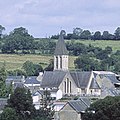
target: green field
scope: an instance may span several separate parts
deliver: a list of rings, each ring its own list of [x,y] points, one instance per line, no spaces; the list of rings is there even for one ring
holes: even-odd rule
[[[24,55],[8,54],[0,54],[0,67],[3,66],[4,62],[6,66],[7,71],[8,70],[10,70],[21,69],[24,62],[28,60],[33,62],[34,63],[40,63],[43,67],[44,68],[49,64],[49,60],[54,58],[53,57],[53,56],[38,55],[34,55],[28,54]],[[95,40],[97,41],[89,40],[72,40],[75,42],[79,42],[84,44],[87,45],[91,44],[92,45],[96,47],[99,47],[103,49],[108,46],[112,47],[113,51],[114,52],[118,50],[120,50],[120,41],[103,40]],[[77,57],[74,56],[70,56],[69,59],[69,69],[74,69],[74,61]],[[69,41],[68,39],[67,41]]]
[[[21,69],[24,62],[28,60],[33,62],[34,63],[40,63],[43,67],[44,68],[49,64],[49,60],[53,58],[52,56],[35,55],[29,55],[31,54],[23,55],[9,54],[0,54],[0,67],[3,66],[4,62],[6,66],[7,71],[8,70],[10,70]],[[69,59],[69,67],[70,69],[74,69],[74,60],[77,58],[73,56],[70,56]]]
[[[95,47],[99,47],[103,49],[108,46],[112,47],[113,52],[118,51],[116,50],[120,50],[120,39],[119,41],[107,40],[94,40],[96,41],[90,40],[73,40],[74,42],[79,42],[83,44],[88,45],[90,44],[94,46]],[[69,41],[68,39],[67,41]],[[71,40],[71,41],[72,41],[72,40]]]

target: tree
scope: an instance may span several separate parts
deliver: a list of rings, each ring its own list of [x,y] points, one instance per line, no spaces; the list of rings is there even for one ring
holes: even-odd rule
[[[91,37],[91,32],[89,30],[85,30],[80,34],[80,38],[83,39],[90,39]]]
[[[108,40],[109,38],[109,32],[108,31],[104,31],[102,35],[102,39],[104,40]]]
[[[23,67],[22,67],[25,71],[27,75],[28,76],[39,75],[39,72],[42,72],[43,70],[42,66],[38,64],[34,64],[34,63],[30,61],[26,61],[23,65]]]
[[[16,113],[15,109],[8,107],[6,107],[3,111],[1,115],[0,116],[0,120],[18,120],[18,117]]]
[[[53,71],[54,67],[54,62],[52,58],[50,61],[50,64],[43,70],[48,71]]]
[[[77,36],[80,36],[82,32],[82,29],[77,27],[75,28],[73,28],[73,34]]]
[[[108,46],[106,48],[105,46],[105,51],[107,54],[111,54],[112,52],[112,48]]]
[[[4,42],[2,50],[2,52],[7,53],[14,53],[19,51],[20,49],[24,54],[26,50],[28,53],[34,49],[34,38],[29,34],[28,33],[28,32],[25,28],[21,27],[18,28],[16,28],[11,32],[10,33],[10,34],[5,37],[4,38]]]
[[[7,94],[5,93],[7,92],[6,89],[6,83],[5,85],[6,75],[7,75],[6,72],[5,65],[3,65],[3,66],[0,70],[0,97],[6,97]]]
[[[7,107],[9,107],[15,110],[16,113],[20,120],[22,119],[23,120],[28,120],[34,117],[35,111],[35,107],[34,109],[32,97],[30,91],[25,89],[26,88],[18,88],[20,87],[16,88],[13,94],[12,93],[9,100],[8,98],[8,103]]]
[[[73,28],[73,33],[72,38],[75,39],[79,39],[80,36],[82,32],[82,29],[77,27],[78,28]]]
[[[1,40],[2,33],[5,29],[6,28],[1,25],[0,26],[0,38]]]
[[[93,59],[86,55],[84,55],[79,57],[74,61],[74,62],[76,69],[81,69],[79,70],[85,71],[98,70],[100,69],[100,63],[96,60]]]
[[[96,53],[96,58],[102,60],[109,58],[108,57],[108,51],[104,50],[100,51],[97,55]]]
[[[114,35],[115,33],[115,36],[116,40],[120,40],[120,27],[118,27],[115,31]]]
[[[101,32],[100,31],[96,31],[93,36],[93,39],[96,40],[100,40],[101,38]]]
[[[83,120],[88,120],[88,116],[89,118],[89,120],[119,120],[120,118],[120,96],[117,96],[113,97],[109,96],[103,99],[101,99],[97,101],[90,105],[90,106],[87,110],[85,114],[83,116]],[[92,111],[95,111],[95,113],[92,113]]]

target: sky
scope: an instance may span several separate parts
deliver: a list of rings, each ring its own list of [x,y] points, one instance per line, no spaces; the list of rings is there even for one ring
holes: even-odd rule
[[[4,26],[7,29],[3,32],[9,34],[10,31],[14,30],[14,28],[23,27],[27,29],[29,33],[35,37],[48,37],[52,35],[58,34],[62,29],[66,31],[66,33],[72,33],[73,29],[77,27],[81,28],[85,30],[89,30],[92,32],[98,31],[104,32],[102,31],[107,30],[111,33],[114,33],[115,29],[120,26],[120,0],[1,0],[0,3],[0,25]]]

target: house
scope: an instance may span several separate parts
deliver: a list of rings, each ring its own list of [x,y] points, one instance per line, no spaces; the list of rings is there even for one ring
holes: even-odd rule
[[[87,98],[81,98],[78,100],[72,100],[67,102],[56,115],[55,118],[55,120],[59,120],[57,119],[62,120],[81,120],[82,119],[82,115],[84,114],[86,109],[90,106],[91,103],[89,99]]]
[[[41,83],[38,79],[37,81],[37,76],[28,76],[25,80],[24,85],[30,89],[31,93],[35,93],[35,92],[40,90],[41,86],[40,88]]]
[[[14,89],[18,87],[24,87],[24,85],[25,77],[23,76],[7,76],[5,83],[6,81],[6,85],[7,87],[11,85],[12,83],[13,89]]]
[[[42,91],[40,90],[38,91],[36,91],[36,92],[32,94],[33,103],[36,109],[39,109],[41,107],[40,102],[41,104],[41,99],[43,99],[43,94],[44,94],[42,89]]]
[[[0,98],[0,112],[1,114],[4,108],[6,104],[7,106],[7,98]]]

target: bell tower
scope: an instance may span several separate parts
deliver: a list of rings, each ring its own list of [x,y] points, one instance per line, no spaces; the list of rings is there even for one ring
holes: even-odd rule
[[[56,48],[54,54],[54,70],[65,70],[63,71],[68,70],[68,53],[64,40],[63,33],[63,29],[60,33],[58,41],[56,45]]]

